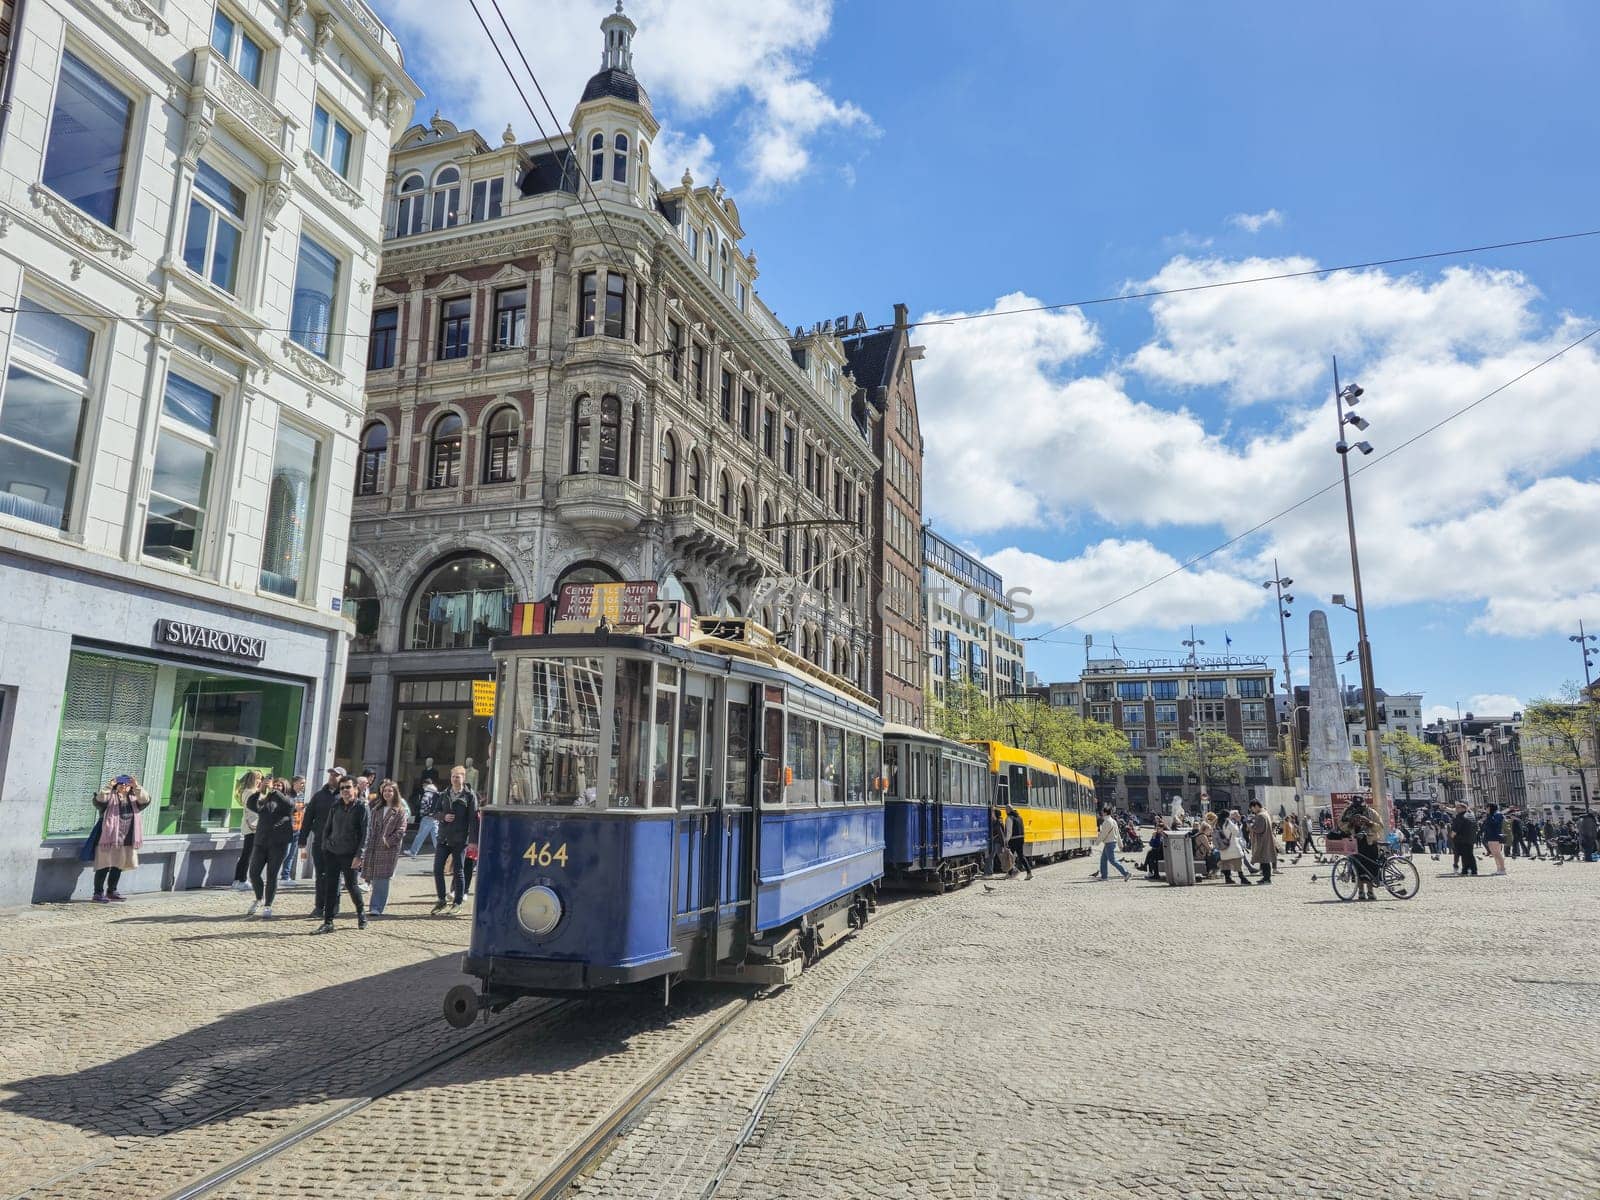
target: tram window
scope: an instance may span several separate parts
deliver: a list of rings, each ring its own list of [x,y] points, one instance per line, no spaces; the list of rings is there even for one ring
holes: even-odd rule
[[[846,800],[850,803],[860,804],[866,800],[866,767],[863,735],[850,732],[847,736]]]
[[[749,769],[751,757],[751,707],[745,696],[747,685],[729,684],[730,697],[727,707],[727,754],[726,758],[724,804],[743,807],[750,803],[749,786]]]
[[[704,763],[706,739],[703,730],[706,706],[704,693],[705,682],[702,676],[686,675],[681,699],[680,726],[678,745],[678,773],[677,802],[680,807],[699,807],[701,797],[700,778]]]
[[[1019,807],[1031,804],[1029,793],[1027,777],[1027,770],[1024,766],[1013,764],[1008,767],[1011,780],[1011,804]]]
[[[676,705],[676,668],[662,666],[658,670],[658,684],[656,691],[653,724],[653,762],[651,796],[650,803],[652,807],[671,807],[673,802],[672,772],[674,760],[674,717]]]
[[[883,747],[884,764],[886,769],[888,781],[887,786],[887,795],[892,796],[899,796],[899,756],[900,750],[897,745],[890,744]]]
[[[953,765],[950,759],[941,755],[939,761],[940,774],[939,779],[939,790],[936,798],[941,802],[949,803],[952,797],[951,784],[951,770]]]
[[[768,705],[764,711],[764,732],[761,787],[763,805],[769,807],[781,806],[784,802],[783,774],[785,762],[784,725],[784,709],[772,704],[771,692],[776,689],[768,689]]]
[[[817,760],[818,738],[817,722],[791,714],[788,721],[787,764],[792,772],[792,781],[788,786],[786,796],[789,805],[814,806],[817,802]]]
[[[511,737],[508,803],[515,805],[562,806],[595,805],[600,739],[600,698],[603,667],[600,658],[584,658],[522,659],[516,663]]]
[[[885,747],[879,740],[868,737],[866,741],[866,772],[868,781],[875,781],[883,776],[883,758],[892,748]]]
[[[844,734],[839,728],[831,725],[822,725],[821,730],[821,769],[819,778],[818,803],[825,805],[837,805],[844,801]]]
[[[618,807],[642,807],[648,786],[648,716],[650,709],[651,667],[648,662],[632,659],[619,659],[616,665],[611,758],[610,805]]]

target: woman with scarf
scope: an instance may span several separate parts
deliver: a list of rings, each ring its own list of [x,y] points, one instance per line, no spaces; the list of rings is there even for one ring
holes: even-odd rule
[[[94,903],[126,900],[118,889],[122,872],[138,866],[137,850],[142,846],[141,814],[151,801],[149,795],[132,775],[118,775],[93,797],[94,806],[101,812],[100,831],[94,854]]]

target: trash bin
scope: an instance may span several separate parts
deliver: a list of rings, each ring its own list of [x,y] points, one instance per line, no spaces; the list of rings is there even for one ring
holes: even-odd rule
[[[1169,886],[1194,886],[1196,878],[1192,836],[1186,833],[1180,835],[1170,831],[1164,840],[1164,872]]]

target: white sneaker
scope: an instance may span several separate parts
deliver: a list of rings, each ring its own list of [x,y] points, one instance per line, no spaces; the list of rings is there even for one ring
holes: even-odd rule
[[[261,910],[261,915],[263,919],[273,919],[273,909],[268,905]]]
[[[234,882],[231,889],[236,892],[251,891],[251,885],[243,881]]]
[[[249,906],[245,914],[246,918],[255,916],[260,906],[260,901],[253,900]]]

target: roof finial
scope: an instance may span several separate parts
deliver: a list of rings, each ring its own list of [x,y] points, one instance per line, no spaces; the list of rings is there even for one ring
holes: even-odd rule
[[[631,74],[631,39],[636,30],[635,24],[623,13],[622,0],[617,0],[615,11],[604,18],[601,24],[604,40],[601,70],[615,69]]]

